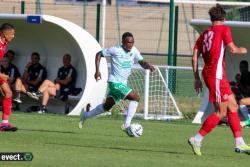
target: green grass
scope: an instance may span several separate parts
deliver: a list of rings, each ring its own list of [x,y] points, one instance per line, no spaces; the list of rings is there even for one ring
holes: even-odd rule
[[[37,167],[96,167],[157,167],[161,166],[176,167],[190,167],[197,166],[201,167],[205,166],[210,167],[223,167],[248,166],[249,162],[249,155],[234,153],[233,149],[234,145],[232,136],[229,127],[219,127],[215,129],[213,133],[208,136],[203,144],[202,151],[205,154],[201,157],[194,156],[187,144],[187,139],[197,131],[199,127],[186,121],[174,122],[164,122],[136,120],[142,124],[144,128],[144,133],[142,137],[138,138],[133,138],[129,137],[119,129],[123,119],[105,118],[95,118],[86,122],[85,126],[80,131],[77,127],[79,117],[70,117],[55,115],[42,115],[23,113],[17,113],[12,115],[12,124],[18,126],[19,130],[14,133],[1,133],[0,141],[1,145],[0,152],[32,152],[34,156],[33,162],[0,162],[1,167],[19,166],[26,167],[32,166]],[[249,129],[244,129],[244,136],[248,142],[250,136]]]

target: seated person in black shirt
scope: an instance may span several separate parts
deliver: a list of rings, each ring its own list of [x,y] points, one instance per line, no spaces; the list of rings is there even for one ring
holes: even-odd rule
[[[63,66],[59,68],[58,72],[57,73],[57,77],[53,82],[49,80],[45,80],[36,92],[29,92],[29,96],[33,98],[34,99],[39,100],[39,97],[43,96],[42,101],[42,106],[40,111],[38,112],[40,113],[44,113],[47,111],[46,107],[48,103],[50,95],[51,96],[57,96],[61,98],[61,100],[65,100],[64,98],[68,95],[72,93],[72,92],[75,88],[76,79],[77,75],[76,70],[71,64],[71,57],[69,54],[65,54],[63,57]]]
[[[31,62],[30,62],[25,66],[25,70],[23,75],[21,79],[17,79],[16,81],[15,88],[15,97],[13,100],[19,103],[21,103],[22,102],[20,98],[20,93],[23,93],[28,95],[30,94],[27,94],[27,91],[32,92],[37,90],[42,83],[46,78],[47,76],[46,68],[39,63],[40,57],[39,53],[35,52],[31,54]]]
[[[12,50],[8,50],[5,55],[9,60],[11,62],[9,63],[16,67],[12,62],[14,60],[15,56],[15,52]]]
[[[240,68],[239,66],[240,72],[240,82],[239,86],[242,91],[243,95],[249,97],[250,97],[250,75],[248,63],[246,60],[242,60],[240,63]]]
[[[18,78],[20,78],[20,73],[17,67],[13,64],[10,62],[12,61],[14,57],[11,56],[14,56],[14,52],[9,50],[5,55],[2,61],[0,69],[1,73],[3,73],[9,76],[8,82],[12,90],[14,90],[15,86],[15,83]]]

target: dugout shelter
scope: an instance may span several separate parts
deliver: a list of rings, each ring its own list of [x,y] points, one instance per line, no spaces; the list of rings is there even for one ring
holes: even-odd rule
[[[23,73],[25,66],[30,59],[31,52],[37,52],[41,55],[40,63],[46,67],[48,75],[47,78],[53,81],[56,77],[58,68],[63,65],[62,58],[65,53],[69,53],[71,56],[71,64],[77,69],[77,76],[76,87],[81,88],[83,91],[76,97],[69,97],[75,101],[68,115],[80,115],[81,109],[86,106],[87,102],[91,104],[91,107],[95,107],[97,104],[102,103],[106,93],[108,71],[106,59],[101,60],[100,70],[102,74],[102,79],[97,82],[94,78],[95,68],[95,54],[102,49],[93,36],[79,26],[69,21],[57,17],[46,15],[8,14],[0,14],[0,24],[7,22],[13,24],[16,29],[15,39],[10,43],[7,49],[12,49],[17,53],[14,62],[18,67],[21,74]],[[53,111],[60,112],[64,110],[64,105],[60,102],[54,102],[49,101],[48,107],[49,111]],[[31,101],[24,99],[24,103],[23,106],[30,105]]]

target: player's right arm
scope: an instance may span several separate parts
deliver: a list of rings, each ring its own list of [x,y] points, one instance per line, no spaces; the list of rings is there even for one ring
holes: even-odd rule
[[[202,90],[202,83],[200,79],[198,67],[198,62],[199,52],[197,48],[194,48],[192,60],[192,66],[195,80],[194,85],[194,87],[197,93],[200,93]]]
[[[102,55],[102,51],[101,51],[97,53],[96,56],[95,61],[96,71],[94,76],[96,80],[97,81],[101,79],[101,74],[99,70],[100,62]]]
[[[99,51],[96,55],[95,62],[96,69],[95,76],[94,76],[96,80],[97,81],[101,79],[101,74],[99,70],[100,63],[101,59],[101,57],[112,57],[110,56],[115,55],[116,51],[116,47],[110,47],[112,48],[108,48],[101,50],[103,51]]]

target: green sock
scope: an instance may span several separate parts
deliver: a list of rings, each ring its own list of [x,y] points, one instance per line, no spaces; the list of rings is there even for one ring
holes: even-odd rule
[[[250,125],[250,117],[249,119],[245,121],[245,126],[246,126]]]

